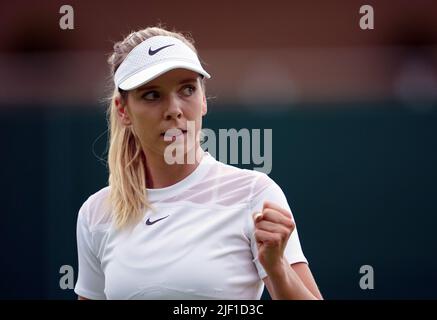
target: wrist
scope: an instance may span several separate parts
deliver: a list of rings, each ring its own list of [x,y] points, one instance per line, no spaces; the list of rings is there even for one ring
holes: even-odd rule
[[[282,258],[278,260],[278,262],[265,269],[270,278],[278,278],[286,277],[289,266],[286,260],[285,260],[283,256]]]

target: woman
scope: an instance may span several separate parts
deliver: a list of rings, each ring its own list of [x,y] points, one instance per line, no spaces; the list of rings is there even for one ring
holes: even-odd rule
[[[265,284],[273,299],[322,299],[303,254],[288,203],[280,187],[264,173],[236,168],[219,162],[200,147],[199,134],[202,127],[202,117],[206,114],[205,79],[210,77],[200,64],[193,41],[179,34],[155,26],[133,33],[114,46],[114,52],[108,60],[113,72],[115,88],[109,109],[110,145],[108,157],[109,167],[109,185],[88,198],[79,211],[77,227],[79,274],[75,290],[81,299],[260,299]],[[176,149],[169,153],[169,147],[181,146],[183,160],[175,163],[170,159]],[[190,144],[189,125],[194,142]]]

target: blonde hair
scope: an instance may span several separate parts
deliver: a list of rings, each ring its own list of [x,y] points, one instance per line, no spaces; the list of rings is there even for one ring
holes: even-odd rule
[[[137,223],[143,217],[145,210],[150,209],[151,207],[147,197],[146,183],[147,179],[146,164],[146,158],[137,135],[130,126],[124,126],[119,118],[115,101],[117,94],[121,96],[123,103],[127,102],[128,92],[115,87],[110,100],[110,104],[107,113],[108,117],[109,139],[108,161],[109,171],[110,200],[112,208],[112,213],[115,219],[116,226],[120,228]],[[117,69],[128,54],[132,49],[145,40],[154,36],[171,36],[177,38],[182,41],[187,45],[197,54],[193,39],[189,36],[176,31],[170,31],[161,26],[156,26],[130,33],[125,39],[114,44],[114,51],[108,59],[108,64],[110,65],[112,77],[113,77]],[[204,88],[203,80],[201,81],[203,90]]]

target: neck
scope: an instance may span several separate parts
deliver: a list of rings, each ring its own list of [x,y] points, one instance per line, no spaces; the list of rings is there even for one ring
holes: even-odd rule
[[[198,147],[196,153],[200,155],[193,164],[183,163],[185,164],[167,164],[164,160],[163,155],[153,154],[148,153],[146,156],[147,167],[146,169],[147,181],[146,179],[147,188],[151,189],[164,188],[172,185],[182,180],[191,174],[198,166],[202,158],[203,158],[204,152],[200,147]]]

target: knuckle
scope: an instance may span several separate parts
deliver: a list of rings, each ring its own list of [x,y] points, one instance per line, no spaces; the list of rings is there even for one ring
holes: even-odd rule
[[[291,219],[292,217],[291,212],[290,212],[286,210],[284,210],[284,214],[285,213],[287,217]]]
[[[295,226],[295,225],[294,221],[290,218],[291,219],[287,219],[287,227],[292,230],[294,230]]]

